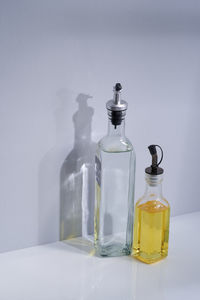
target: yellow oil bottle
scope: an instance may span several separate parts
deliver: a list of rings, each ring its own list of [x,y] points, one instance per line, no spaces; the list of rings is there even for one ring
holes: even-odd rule
[[[169,224],[170,214],[170,208],[169,204],[166,199],[163,198],[162,193],[162,178],[164,170],[158,166],[162,160],[162,156],[159,163],[157,163],[157,155],[156,146],[161,147],[157,145],[150,145],[149,149],[152,156],[152,163],[151,167],[145,169],[146,175],[146,188],[144,196],[138,200],[135,206],[134,230],[133,245],[133,249],[132,253],[134,257],[146,263],[152,263],[160,260],[168,255]]]

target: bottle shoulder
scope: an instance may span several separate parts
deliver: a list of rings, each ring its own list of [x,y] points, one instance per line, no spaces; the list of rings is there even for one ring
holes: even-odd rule
[[[109,152],[121,152],[132,151],[135,153],[134,149],[132,144],[128,138],[124,136],[112,136],[106,135],[108,136],[104,136],[98,143],[98,148],[104,151]]]
[[[154,206],[158,206],[159,207],[160,205],[164,205],[165,207],[170,208],[170,205],[168,201],[162,196],[160,196],[152,194],[152,195],[145,196],[147,195],[145,195],[138,199],[138,202],[137,200],[136,205],[137,207],[144,204],[144,205],[148,203],[148,204],[152,203]]]

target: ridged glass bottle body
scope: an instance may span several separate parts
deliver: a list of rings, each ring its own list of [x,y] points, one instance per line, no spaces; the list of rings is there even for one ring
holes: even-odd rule
[[[111,134],[105,137],[98,143],[98,147],[96,155],[96,188],[95,211],[95,243],[97,254],[104,256],[116,256],[127,255],[131,253],[133,238],[134,194],[135,170],[135,153],[131,144],[127,138],[121,134]]]
[[[147,175],[146,179],[147,183],[146,190],[144,196],[138,200],[135,206],[134,231],[133,254],[134,257],[146,263],[152,263],[160,260],[164,258],[168,255],[169,226],[170,212],[170,208],[169,204],[166,199],[162,196],[161,185],[162,179],[162,175],[155,176]],[[152,180],[148,180],[154,176],[152,185]]]

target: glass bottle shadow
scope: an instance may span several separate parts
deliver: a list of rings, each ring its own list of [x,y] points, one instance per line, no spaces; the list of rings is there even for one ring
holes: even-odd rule
[[[92,251],[93,246],[93,237],[92,237],[94,225],[94,177],[95,173],[94,168],[94,162],[96,146],[91,137],[92,119],[94,113],[94,109],[88,105],[87,100],[93,97],[85,94],[79,94],[76,99],[78,106],[78,110],[73,114],[74,132],[74,144],[73,148],[64,161],[60,171],[60,240],[64,241],[71,245],[87,252]]]

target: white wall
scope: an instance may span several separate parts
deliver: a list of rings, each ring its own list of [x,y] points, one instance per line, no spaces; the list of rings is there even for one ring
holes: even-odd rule
[[[93,108],[88,123],[85,114],[75,129],[82,139],[87,132],[86,142],[90,148],[106,132],[107,122],[105,103],[112,95],[112,85],[119,80],[124,87],[123,98],[130,103],[126,123],[126,134],[134,144],[137,155],[136,199],[142,194],[144,189],[144,168],[149,165],[148,144],[159,143],[164,149],[163,166],[165,170],[164,193],[171,205],[173,215],[182,214],[200,209],[200,203],[198,195],[198,175],[200,144],[199,138],[200,94],[200,7],[198,1],[128,1],[38,1],[8,1],[0,1],[0,134],[1,138],[0,157],[0,252],[59,240],[60,204],[60,171],[66,156],[71,165],[68,169],[68,177],[71,169],[76,176],[77,169],[87,163],[86,152],[74,145],[74,125],[73,116],[78,110],[77,98],[79,94],[90,94],[93,98],[88,100],[88,105]],[[73,182],[81,190],[83,181]],[[92,141],[88,139],[92,121]],[[76,199],[82,194],[78,192]]]

